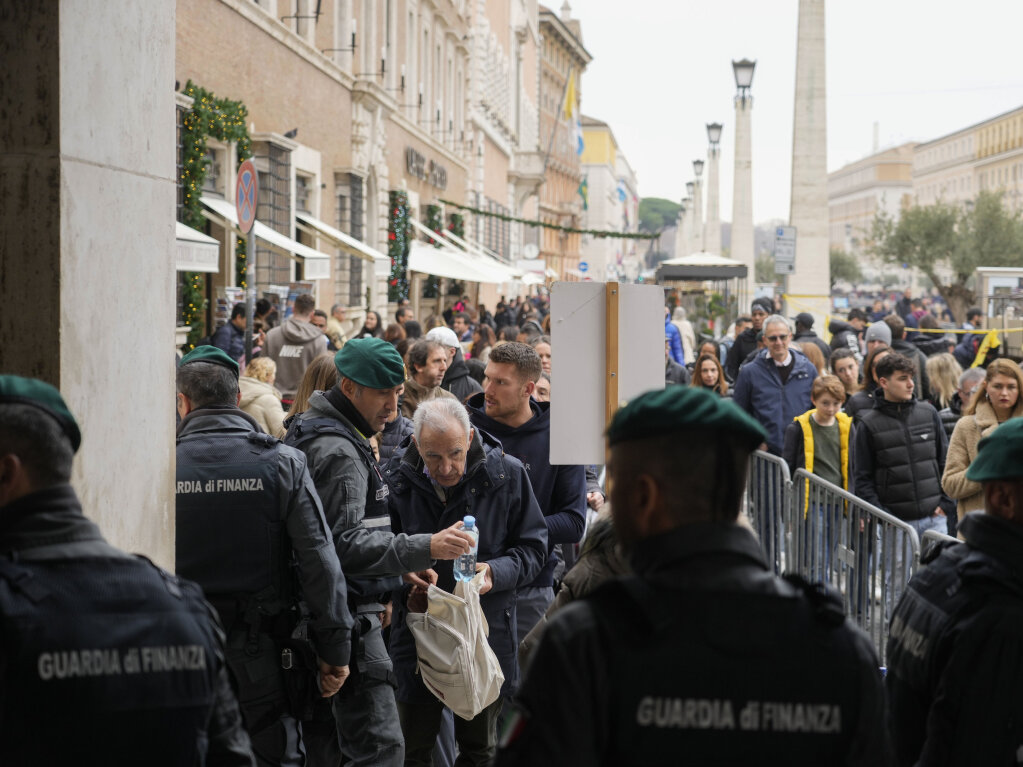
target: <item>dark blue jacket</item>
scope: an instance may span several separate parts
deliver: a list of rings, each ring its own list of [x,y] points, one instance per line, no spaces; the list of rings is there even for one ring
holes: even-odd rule
[[[459,484],[447,490],[447,502],[442,502],[424,469],[424,464],[411,438],[402,443],[384,473],[390,489],[388,504],[393,532],[411,535],[436,533],[458,522],[466,515],[474,515],[480,535],[477,561],[490,564],[494,588],[479,599],[489,627],[488,640],[501,665],[506,680],[503,690],[509,694],[515,690],[518,674],[515,591],[529,583],[541,571],[547,552],[547,530],[522,463],[502,451],[498,443],[478,429],[467,456],[465,476]],[[402,702],[421,703],[436,701],[416,673],[415,641],[406,624],[408,585],[393,599],[394,613],[391,624],[390,651],[398,684],[397,699]],[[438,587],[452,593],[454,581],[451,561],[437,561]]]
[[[466,404],[473,425],[496,438],[506,452],[521,461],[526,468],[533,492],[546,521],[548,533],[548,560],[543,570],[529,586],[542,587],[552,586],[554,570],[559,560],[553,549],[556,544],[574,544],[580,540],[584,529],[587,509],[585,467],[580,465],[551,465],[549,461],[550,449],[550,403],[529,402],[535,416],[516,429],[489,418],[484,411],[484,394],[479,394],[470,398]]]
[[[669,316],[665,320],[665,334],[670,343],[669,351],[672,359],[677,363],[681,365],[685,365],[684,352],[680,332],[676,326],[672,324]]]
[[[766,349],[762,351],[750,362],[741,367],[734,389],[733,401],[753,416],[768,432],[767,444],[771,453],[781,456],[783,447],[784,430],[792,420],[812,407],[810,396],[813,381],[817,376],[817,369],[800,350],[789,349],[794,359],[793,368],[784,386],[774,363]]]
[[[227,322],[214,333],[210,340],[211,345],[215,346],[229,355],[232,359],[237,360],[244,356],[245,350],[244,342],[245,332],[235,327],[231,322]]]

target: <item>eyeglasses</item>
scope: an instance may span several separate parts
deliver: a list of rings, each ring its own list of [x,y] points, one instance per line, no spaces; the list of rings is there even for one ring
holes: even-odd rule
[[[779,335],[765,336],[766,341],[774,343],[787,340],[791,336],[787,335]]]

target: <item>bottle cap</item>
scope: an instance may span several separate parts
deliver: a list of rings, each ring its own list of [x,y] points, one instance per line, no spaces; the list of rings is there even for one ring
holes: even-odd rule
[[[472,516],[465,516],[463,520],[464,525],[466,529],[471,529],[475,527],[475,518]]]

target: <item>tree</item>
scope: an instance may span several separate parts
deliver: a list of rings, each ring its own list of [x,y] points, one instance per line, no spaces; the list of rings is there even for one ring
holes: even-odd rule
[[[859,263],[854,256],[850,255],[840,248],[831,248],[829,253],[830,269],[830,285],[833,289],[837,281],[845,281],[851,284],[859,282],[862,278],[862,272]]]
[[[1023,221],[1019,213],[1006,210],[1000,194],[984,191],[965,209],[940,201],[930,206],[912,206],[904,210],[897,222],[884,211],[876,216],[871,226],[869,250],[887,262],[918,268],[930,279],[948,305],[957,322],[965,321],[966,309],[978,303],[976,291],[969,285],[979,266],[1010,266],[1023,267]],[[941,272],[941,266],[951,271],[951,278],[946,278]]]
[[[763,250],[755,259],[754,270],[756,283],[763,284],[775,284],[777,281],[777,276],[775,272],[775,259],[772,253]]]
[[[680,204],[666,199],[665,198],[641,198],[639,206],[639,230],[646,232],[656,232],[676,222],[680,208]]]

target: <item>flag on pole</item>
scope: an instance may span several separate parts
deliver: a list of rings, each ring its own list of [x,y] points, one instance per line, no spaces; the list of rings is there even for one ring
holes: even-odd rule
[[[578,194],[582,197],[583,205],[583,211],[588,210],[588,182],[587,177],[584,177],[578,188]]]
[[[577,155],[581,155],[584,150],[584,143],[581,119],[577,113],[575,122],[572,124],[573,132],[573,136],[576,146],[576,151]]]
[[[566,90],[566,94],[564,106],[564,115],[567,120],[574,120],[576,103],[577,100],[573,70],[569,70],[568,79]]]

